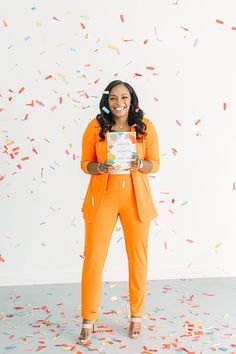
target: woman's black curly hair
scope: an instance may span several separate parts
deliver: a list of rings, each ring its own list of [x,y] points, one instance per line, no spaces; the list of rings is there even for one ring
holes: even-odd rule
[[[128,89],[131,96],[131,102],[128,119],[128,125],[130,126],[134,125],[136,132],[136,138],[139,143],[143,140],[143,136],[146,136],[146,124],[142,120],[145,113],[139,108],[137,95],[135,91],[131,85],[127,83],[120,80],[114,80],[108,84],[108,85],[105,89],[100,101],[99,107],[101,113],[98,114],[96,118],[101,126],[101,130],[99,134],[101,140],[105,140],[105,134],[107,131],[111,131],[112,127],[115,125],[115,121],[110,111],[109,110],[109,106],[108,101],[109,93],[112,89],[114,87],[120,84],[124,85]]]

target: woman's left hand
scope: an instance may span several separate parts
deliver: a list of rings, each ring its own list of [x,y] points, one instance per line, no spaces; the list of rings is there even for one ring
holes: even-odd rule
[[[133,173],[134,172],[138,171],[139,168],[141,163],[141,158],[140,160],[138,156],[135,156],[137,157],[131,159],[131,165],[130,169]]]

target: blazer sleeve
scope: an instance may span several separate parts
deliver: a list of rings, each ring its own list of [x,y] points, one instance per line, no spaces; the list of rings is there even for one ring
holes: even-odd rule
[[[82,170],[86,173],[89,174],[87,167],[87,166],[91,161],[95,162],[97,161],[96,150],[96,129],[94,120],[92,120],[88,125],[85,130],[82,139],[82,149],[81,166]]]
[[[148,120],[147,125],[147,136],[145,137],[146,141],[146,144],[145,155],[144,159],[152,162],[152,170],[148,173],[155,173],[158,169],[160,165],[159,148],[159,142],[157,133],[153,124],[150,120]]]

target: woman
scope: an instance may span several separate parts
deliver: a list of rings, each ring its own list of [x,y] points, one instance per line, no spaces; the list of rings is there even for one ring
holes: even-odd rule
[[[81,314],[83,318],[82,329],[79,339],[79,344],[88,344],[91,338],[91,334],[94,330],[94,323],[97,319],[99,306],[103,267],[108,250],[110,240],[119,215],[124,234],[129,267],[129,285],[130,311],[131,317],[128,335],[132,338],[136,338],[140,335],[141,327],[141,315],[144,309],[147,277],[147,246],[150,221],[158,215],[152,199],[147,174],[156,172],[159,167],[159,157],[158,138],[154,126],[148,119],[143,117],[143,112],[139,107],[138,98],[133,88],[126,82],[115,80],[108,85],[103,93],[100,103],[100,114],[89,123],[84,133],[82,141],[82,152],[81,167],[84,172],[91,175],[90,181],[82,209],[85,222],[85,236],[84,261],[82,275],[82,310]],[[129,173],[123,174],[113,174],[115,166],[107,161],[107,132],[136,132],[136,157],[131,160]]]

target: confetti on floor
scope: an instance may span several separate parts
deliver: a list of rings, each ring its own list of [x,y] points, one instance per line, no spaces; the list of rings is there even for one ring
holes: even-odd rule
[[[78,354],[92,351],[115,354],[123,352],[129,354],[173,353],[182,354],[190,353],[195,354],[219,352],[224,351],[230,354],[235,354],[236,344],[236,320],[235,299],[236,293],[235,278],[206,278],[202,279],[192,279],[148,281],[145,311],[142,316],[142,336],[134,341],[127,336],[129,321],[128,283],[124,282],[104,282],[102,288],[100,310],[98,320],[95,325],[95,331],[92,335],[92,343],[85,346],[78,345],[78,339],[81,329],[80,304],[80,284],[62,284],[1,287],[0,336],[0,352],[4,354],[11,351],[18,354],[35,351],[45,353],[56,354],[66,351]]]

